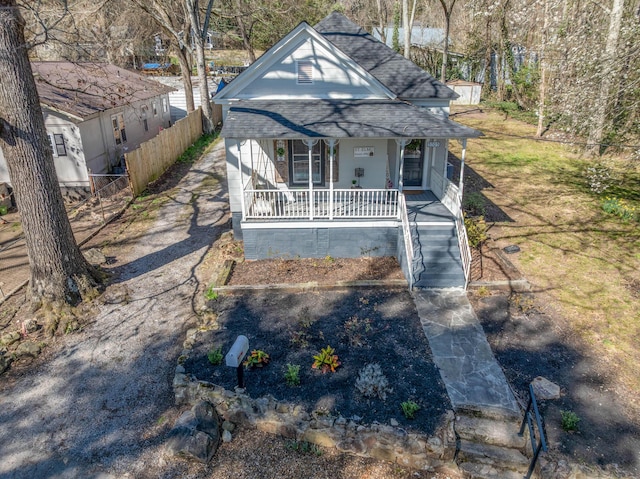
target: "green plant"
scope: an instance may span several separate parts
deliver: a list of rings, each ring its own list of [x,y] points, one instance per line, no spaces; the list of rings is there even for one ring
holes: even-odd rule
[[[467,236],[470,247],[475,248],[479,247],[488,238],[487,233],[487,227],[483,217],[467,217],[465,214],[464,218],[464,222],[465,228],[467,232]]]
[[[214,301],[218,299],[218,292],[214,290],[214,285],[210,285],[207,289],[204,294],[205,298],[209,301]]]
[[[248,368],[260,368],[269,363],[271,357],[267,353],[261,350],[252,350],[251,354],[247,358],[243,363],[244,366]]]
[[[285,444],[286,448],[293,451],[298,452],[302,454],[310,454],[318,456],[322,456],[322,451],[318,445],[304,441],[289,440]]]
[[[373,363],[365,366],[360,372],[355,384],[356,389],[365,397],[377,397],[385,401],[387,393],[392,391],[386,377],[383,373],[379,364]]]
[[[563,430],[568,432],[572,431],[576,431],[578,428],[578,424],[580,420],[579,416],[575,413],[571,411],[566,411],[560,410],[561,418],[561,426]]]
[[[606,213],[614,215],[620,217],[624,221],[630,221],[636,218],[636,208],[630,205],[626,200],[615,197],[606,197],[603,201],[602,208]]]
[[[349,345],[353,347],[358,347],[366,345],[366,334],[371,331],[371,320],[369,319],[360,320],[356,314],[344,322],[344,335]]]
[[[218,348],[212,349],[208,352],[207,357],[209,361],[212,365],[217,365],[221,364],[223,359],[222,349],[223,348],[219,347]]]
[[[481,286],[475,292],[478,297],[483,298],[488,296],[491,294],[489,290],[486,286]]]
[[[277,156],[282,157],[285,155],[285,149],[282,147],[278,147],[276,151],[277,155]]]
[[[481,193],[477,192],[471,192],[464,196],[462,205],[464,210],[469,213],[470,216],[484,216],[486,212],[485,206],[486,204],[485,197]]]
[[[314,356],[313,357],[314,361],[312,365],[312,369],[320,369],[323,374],[330,371],[335,372],[337,367],[339,367],[341,363],[339,360],[338,355],[334,354],[335,350],[328,345],[327,347],[322,349],[320,353]]]
[[[404,415],[407,419],[414,419],[416,414],[420,407],[417,403],[411,400],[408,400],[401,403],[401,408]]]
[[[356,186],[355,185],[357,184],[357,180],[355,179],[353,180],[352,181],[352,185]]]
[[[535,303],[532,295],[523,293],[513,293],[509,298],[510,305],[514,307],[519,311],[525,314],[532,312],[535,308]]]
[[[299,375],[300,367],[299,365],[287,364],[286,366],[286,370],[284,375],[285,381],[288,386],[296,386],[300,385],[300,379]]]

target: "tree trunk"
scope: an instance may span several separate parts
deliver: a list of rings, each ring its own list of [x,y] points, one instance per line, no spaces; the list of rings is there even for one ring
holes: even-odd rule
[[[194,41],[196,49],[196,63],[199,80],[199,87],[201,99],[201,105],[203,117],[203,131],[207,134],[212,132],[214,127],[213,122],[213,112],[210,101],[205,57],[204,52],[204,41],[206,37],[206,32],[201,31],[201,25],[197,1],[191,0],[185,0],[194,33]]]
[[[237,0],[236,3],[236,20],[240,33],[243,43],[243,45],[249,56],[249,59],[251,63],[255,62],[256,60],[255,52],[251,43],[250,38],[249,31],[246,25],[242,16],[244,11],[243,6],[241,1]]]
[[[538,122],[536,134],[537,137],[541,137],[544,130],[544,119],[546,95],[546,63],[545,54],[548,35],[549,15],[549,9],[548,0],[544,0],[544,20],[541,38],[540,57],[540,82],[539,91],[538,114]]]
[[[186,49],[179,47],[175,49],[179,63],[185,92],[185,96],[187,112],[193,112],[195,109],[194,97],[193,92],[193,87],[191,79],[191,67]]]
[[[608,104],[610,99],[611,92],[610,92],[617,59],[618,42],[624,9],[624,0],[613,0],[613,4],[610,15],[610,22],[604,55],[601,63],[602,67],[600,88],[596,103],[592,126],[589,133],[588,143],[592,152],[599,153],[602,151],[601,144],[603,138]]]
[[[18,11],[15,0],[0,0],[0,79],[0,142],[7,164],[22,222],[31,271],[30,288],[32,299],[39,302],[43,300],[62,301],[72,304],[80,302],[84,293],[96,285],[96,273],[83,257],[76,243],[67,217],[54,166],[50,144],[46,131],[41,107],[25,44],[23,20]]]
[[[456,0],[452,1],[450,6],[443,0],[439,0],[443,10],[445,18],[445,33],[443,41],[443,53],[442,57],[441,78],[441,82],[446,82],[446,74],[448,58],[449,42],[450,29],[451,17],[454,6]]]
[[[409,13],[408,0],[402,0],[402,18],[404,34],[404,57],[408,59],[410,58],[410,54],[411,26],[409,20]]]

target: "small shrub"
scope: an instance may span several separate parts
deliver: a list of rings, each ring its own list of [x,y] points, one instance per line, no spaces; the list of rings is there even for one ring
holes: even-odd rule
[[[417,403],[411,400],[406,401],[401,403],[401,408],[404,415],[407,419],[414,419],[416,414],[420,407]]]
[[[371,320],[369,319],[360,320],[356,314],[344,322],[344,334],[346,341],[350,346],[355,347],[364,346],[366,343],[366,334],[371,331]]]
[[[532,312],[535,308],[535,304],[534,300],[532,296],[528,294],[518,293],[513,293],[509,298],[510,304],[519,311],[525,314]]]
[[[243,363],[244,366],[248,368],[260,368],[269,363],[271,357],[267,353],[261,350],[252,350],[251,354],[247,358]]]
[[[341,364],[339,360],[338,355],[335,355],[335,350],[328,345],[327,347],[322,349],[318,355],[313,356],[314,361],[312,365],[312,369],[320,369],[323,374],[327,372],[335,372],[337,367]]]
[[[223,359],[222,349],[223,348],[219,347],[218,348],[212,349],[208,352],[207,357],[210,363],[215,366],[221,364]]]
[[[469,213],[470,216],[484,216],[486,212],[485,206],[486,202],[484,197],[481,193],[477,192],[472,192],[464,197],[462,205],[464,210]]]
[[[211,285],[205,292],[204,297],[209,301],[214,301],[218,299],[218,292],[214,290],[214,285]]]
[[[467,233],[468,242],[470,247],[475,248],[479,247],[488,238],[487,233],[487,227],[483,216],[471,218],[465,215],[464,219],[464,223]]]
[[[309,454],[317,456],[322,456],[322,451],[319,446],[315,445],[315,444],[304,441],[289,440],[285,444],[286,448],[293,451],[303,454]]]
[[[489,296],[491,293],[487,287],[485,286],[481,286],[475,292],[478,297],[483,298]]]
[[[299,375],[300,367],[299,365],[287,364],[286,369],[284,376],[286,384],[291,387],[300,385],[300,379]]]
[[[385,401],[387,393],[392,392],[392,388],[389,387],[389,383],[386,377],[383,373],[379,364],[373,363],[365,366],[360,372],[355,384],[356,389],[365,397],[377,397]]]
[[[563,430],[568,432],[577,430],[580,419],[577,414],[571,411],[560,411],[561,417],[561,426]]]

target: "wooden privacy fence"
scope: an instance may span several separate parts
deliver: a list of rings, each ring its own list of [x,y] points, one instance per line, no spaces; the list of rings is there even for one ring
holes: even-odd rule
[[[144,191],[149,183],[159,178],[166,169],[174,163],[179,156],[203,134],[201,109],[199,108],[186,117],[176,122],[172,127],[163,130],[154,138],[141,144],[139,148],[125,154],[125,160],[134,196],[137,196]]]

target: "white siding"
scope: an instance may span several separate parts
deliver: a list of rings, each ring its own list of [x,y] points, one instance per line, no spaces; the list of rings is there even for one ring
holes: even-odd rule
[[[330,51],[313,38],[307,38],[302,42],[292,47],[289,53],[284,55],[281,61],[270,67],[264,74],[257,78],[246,88],[234,96],[240,99],[293,99],[328,98],[347,98],[351,99],[366,98],[387,98],[381,94],[378,86],[371,83]],[[296,61],[309,61],[313,63],[313,83],[298,84]]]
[[[386,167],[388,159],[387,139],[346,139],[340,141],[338,147],[339,169],[339,181],[333,185],[337,188],[350,188],[355,177],[355,168],[364,168],[364,176],[360,178],[360,186],[365,189],[370,188],[382,189],[386,187]],[[372,147],[374,151],[373,156],[361,158],[354,157],[354,148],[358,147]]]

